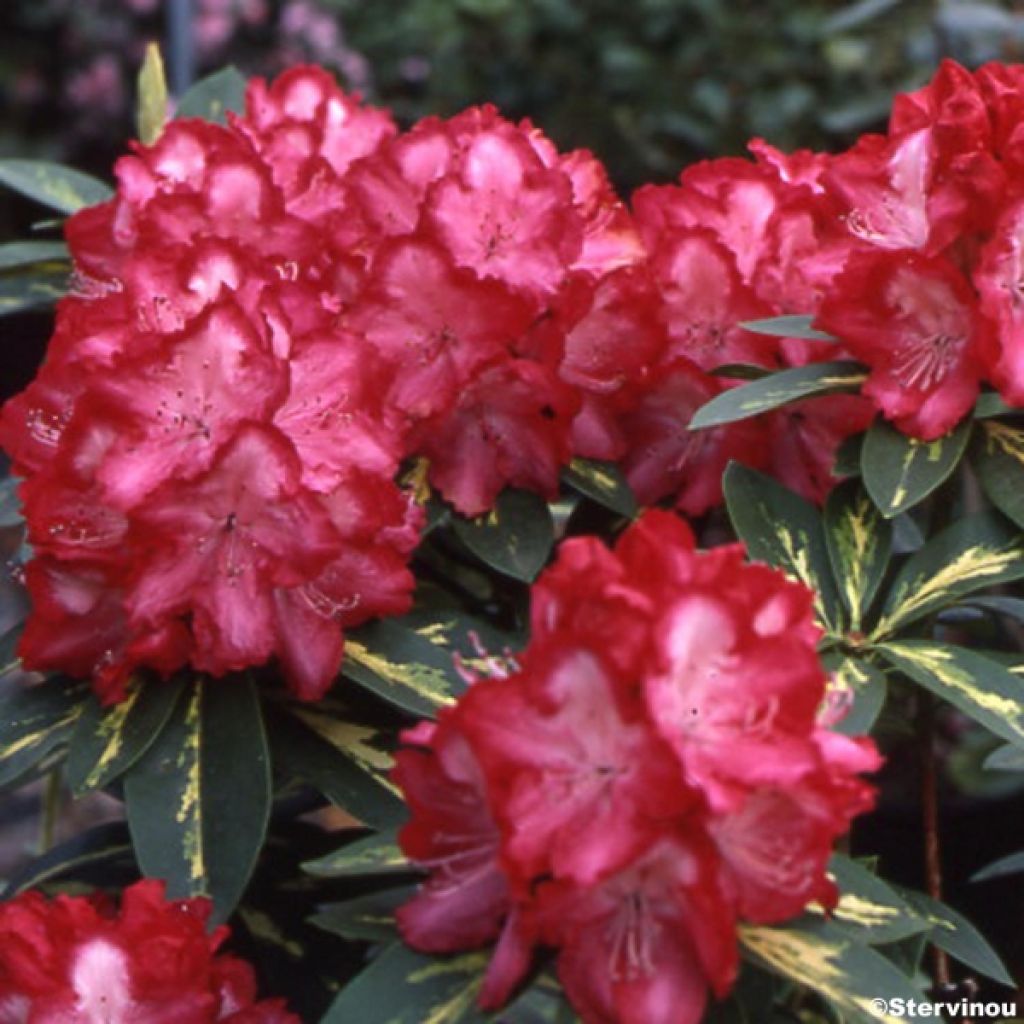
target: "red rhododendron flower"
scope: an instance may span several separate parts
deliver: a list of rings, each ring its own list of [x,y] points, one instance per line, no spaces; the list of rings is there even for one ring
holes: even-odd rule
[[[978,393],[981,374],[980,354],[987,344],[988,324],[977,308],[977,301],[969,284],[949,261],[906,252],[860,254],[851,260],[819,312],[818,324],[842,338],[853,354],[869,365],[872,371],[863,389],[897,425],[920,438],[933,439],[949,432],[972,407]]]
[[[989,352],[984,353],[991,378],[1007,401],[1015,405],[1024,405],[1024,201],[1019,199],[1004,209],[991,238],[982,250],[973,280],[981,296],[980,309],[997,327]]]
[[[706,1002],[709,983],[720,997],[728,993],[738,969],[734,915],[715,877],[714,856],[695,836],[663,838],[623,870],[588,888],[560,881],[542,885],[537,898],[544,942],[559,947],[558,975],[570,1000],[586,1022],[614,1021],[623,1024],[666,1024],[701,1020]]]
[[[207,932],[210,905],[207,900],[166,901],[162,882],[142,881],[125,890],[117,910],[105,898],[57,896],[50,902],[37,892],[28,892],[0,906],[0,1021],[10,1024],[42,1021],[64,1024],[299,1024],[280,1000],[257,1001],[254,973],[246,962],[218,951],[229,934],[224,927]]]
[[[773,923],[798,915],[811,900],[834,906],[836,891],[824,872],[833,842],[873,800],[872,791],[858,776],[880,764],[872,742],[829,733],[819,718],[826,691],[810,590],[764,565],[746,563],[739,545],[699,553],[686,525],[669,513],[652,510],[624,532],[613,551],[591,538],[570,539],[533,589],[531,643],[508,673],[477,680],[440,722],[407,732],[394,778],[408,795],[412,819],[399,836],[405,853],[429,873],[419,893],[399,914],[406,941],[428,952],[475,948],[501,935],[483,1003],[494,1009],[527,969],[532,944],[556,947],[559,978],[584,1021],[683,1024],[701,1019],[709,988],[722,997],[731,987],[737,968],[736,919]]]
[[[737,363],[776,369],[839,357],[836,346],[750,332],[741,323],[782,314],[814,313],[852,252],[864,247],[841,220],[842,205],[826,191],[823,180],[830,163],[827,157],[806,153],[787,157],[763,143],[754,142],[755,163],[731,158],[707,161],[685,171],[678,186],[644,187],[634,197],[636,217],[659,293],[661,318],[668,339],[661,366],[651,373],[651,383],[622,414],[627,441],[624,461],[628,475],[644,501],[676,493],[679,507],[693,515],[721,500],[714,469],[694,473],[700,442],[687,437],[689,419],[700,405],[724,386],[737,386],[742,380],[708,379],[701,400],[671,403],[669,377],[680,386],[684,376],[668,362],[683,356],[709,373]],[[870,401],[850,399],[839,417],[822,403],[805,405],[798,415],[773,416],[770,429],[699,432],[709,450],[722,452],[745,463],[770,469],[805,496],[821,502],[833,483],[831,470],[838,443],[867,424],[871,413]],[[787,457],[775,457],[780,443]]]
[[[641,390],[632,408],[622,413],[619,424],[627,449],[621,461],[629,483],[641,504],[650,504],[667,497],[674,497],[677,508],[690,515],[699,515],[722,502],[722,476],[729,461],[734,459],[753,466],[762,465],[768,455],[757,427],[750,420],[708,430],[689,431],[689,422],[696,411],[724,388],[723,381],[702,372],[685,358],[653,371],[646,387]]]

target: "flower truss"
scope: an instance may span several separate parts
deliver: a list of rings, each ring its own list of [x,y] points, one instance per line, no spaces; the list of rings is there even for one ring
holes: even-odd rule
[[[209,906],[205,900],[167,901],[160,882],[142,881],[125,890],[118,908],[103,898],[58,896],[51,901],[32,890],[0,906],[0,1020],[5,1024],[225,1024],[300,1024],[279,1000],[257,1001],[253,971],[244,961],[217,951],[229,934],[225,927],[208,932]]]
[[[700,1021],[709,985],[720,998],[731,988],[737,969],[736,919],[772,924],[798,915],[811,900],[833,907],[837,892],[824,873],[834,839],[873,802],[872,790],[856,774],[878,768],[879,758],[870,740],[848,738],[819,725],[827,680],[817,656],[811,592],[762,564],[746,564],[739,545],[696,552],[692,534],[674,515],[652,510],[623,533],[612,552],[594,538],[568,540],[532,592],[531,642],[511,675],[474,682],[457,707],[406,733],[395,773],[413,814],[401,834],[402,850],[431,873],[417,896],[397,913],[403,936],[414,947],[438,954],[498,941],[481,997],[485,1007],[501,1006],[529,965],[535,942],[558,948],[558,975],[583,1020],[676,1024]]]

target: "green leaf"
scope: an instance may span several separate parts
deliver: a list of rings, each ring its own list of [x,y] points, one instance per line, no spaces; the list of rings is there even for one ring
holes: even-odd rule
[[[68,292],[69,268],[43,264],[16,271],[0,274],[0,317],[54,304]]]
[[[932,899],[923,893],[900,889],[900,894],[931,927],[930,938],[932,943],[968,967],[1004,985],[1015,987],[1015,983],[1001,959],[977,929],[963,916],[948,906]]]
[[[52,241],[22,241],[0,245],[0,270],[8,270],[43,263],[57,262],[68,263],[71,257],[65,243]]]
[[[867,432],[861,452],[862,478],[870,496],[886,518],[891,518],[914,506],[930,494],[950,476],[964,453],[971,430],[971,420],[964,420],[952,433],[928,443],[908,437],[881,419],[877,419]]]
[[[815,594],[815,607],[819,619],[829,630],[838,631],[840,625],[839,608],[821,518],[814,506],[773,479],[739,464],[731,463],[724,474],[723,489],[732,525],[753,559],[762,560],[783,570],[812,589]]]
[[[1024,850],[1001,858],[975,873],[971,878],[971,882],[979,882],[1024,872]]]
[[[826,503],[824,517],[828,551],[839,591],[850,614],[850,628],[859,631],[888,566],[892,547],[892,524],[882,517],[859,481],[850,480],[834,488]]]
[[[100,865],[123,860],[133,864],[132,849],[128,831],[124,823],[119,821],[93,827],[52,848],[19,871],[9,879],[0,898],[7,900],[24,891],[40,888],[55,879],[68,877],[77,880],[84,874]]]
[[[831,859],[828,873],[836,883],[840,893],[839,903],[828,917],[857,941],[873,945],[901,940],[928,929],[929,925],[887,884],[860,864],[837,853]],[[814,905],[809,910],[818,915],[825,913],[821,907]]]
[[[414,715],[434,717],[440,708],[454,703],[456,696],[464,690],[466,685],[456,671],[451,650],[434,642],[420,631],[410,628],[399,620],[383,619],[351,631],[346,636],[345,655],[342,667],[343,674],[395,706]]]
[[[19,159],[0,159],[0,183],[48,207],[67,214],[73,213],[82,208],[105,201],[113,196],[113,190],[104,183],[82,172],[50,162]]]
[[[270,722],[275,765],[288,777],[298,777],[314,787],[333,803],[371,827],[386,828],[406,818],[408,813],[398,789],[388,776],[393,763],[389,754],[374,745],[375,731],[364,725],[332,716],[319,709],[290,706],[288,714],[275,715]]]
[[[621,470],[613,463],[579,458],[575,458],[563,472],[563,480],[575,490],[619,515],[634,518],[638,512],[637,502]]]
[[[733,363],[719,365],[710,371],[712,376],[730,379],[752,381],[761,379],[771,375],[774,371],[759,365],[743,363]]]
[[[30,685],[14,684],[0,701],[0,787],[9,787],[20,782],[60,746],[66,743],[82,710],[83,702],[89,691],[87,684],[61,677]]]
[[[986,758],[982,766],[985,771],[1018,772],[1024,772],[1024,748],[1010,744],[1006,744],[992,751]]]
[[[995,506],[1019,527],[1024,529],[1024,430],[996,420],[988,420],[979,425],[976,442],[972,447],[972,460],[985,493]]]
[[[18,488],[21,482],[17,477],[10,476],[0,481],[0,529],[4,529],[19,525],[23,522],[21,504],[18,494]]]
[[[481,1024],[486,1018],[475,1008],[490,952],[478,951],[445,958],[420,955],[398,942],[388,947],[342,991],[320,1024],[328,1024],[411,1024]]]
[[[183,681],[179,678],[169,681],[137,680],[123,701],[104,709],[94,696],[86,702],[72,736],[65,771],[65,778],[74,795],[79,797],[89,790],[103,788],[130,768],[146,751],[166,724],[181,694]]]
[[[1024,622],[1024,599],[1010,597],[999,595],[987,595],[983,596],[973,596],[966,602],[969,606],[979,608],[997,614],[1006,616],[1018,621]]]
[[[149,43],[146,48],[144,60],[138,76],[138,97],[136,117],[138,139],[145,145],[151,145],[157,141],[167,121],[168,105],[168,92],[163,60],[158,43]]]
[[[858,390],[866,375],[861,364],[846,361],[809,364],[777,372],[746,384],[723,391],[699,409],[694,415],[689,425],[689,430],[697,430],[743,420],[810,397]]]
[[[997,392],[982,392],[978,398],[973,411],[974,419],[985,419],[1020,411],[1008,405]]]
[[[323,930],[353,941],[388,942],[399,937],[394,913],[416,893],[417,885],[405,885],[362,894],[349,900],[325,905],[317,914],[310,918],[310,922]]]
[[[832,472],[836,478],[859,477],[861,473],[861,452],[865,434],[853,434],[844,439],[836,450]]]
[[[812,327],[814,315],[785,315],[770,318],[743,322],[739,326],[753,333],[783,337],[799,338],[807,340],[831,342],[839,340],[826,333],[817,330]]]
[[[745,954],[758,964],[787,979],[810,988],[848,1019],[866,1024],[899,1024],[900,1016],[878,1011],[876,1001],[893,999],[922,1000],[922,995],[892,963],[879,953],[857,942],[838,926],[829,922],[804,919],[782,927],[740,926],[741,941]]]
[[[17,650],[24,628],[24,622],[18,622],[0,637],[0,679],[20,666],[20,659],[17,654]]]
[[[980,589],[1024,578],[1024,538],[997,515],[986,514],[962,519],[931,539],[905,563],[890,587],[881,616],[872,634],[873,639],[888,636]]]
[[[852,702],[850,709],[833,728],[837,731],[850,736],[864,735],[870,731],[884,706],[887,694],[887,684],[885,674],[864,658],[831,652],[822,659],[826,667],[832,674],[830,689],[848,695],[846,699]]]
[[[393,829],[372,835],[348,844],[330,854],[303,864],[303,870],[314,876],[330,878],[356,876],[400,874],[415,870],[398,846],[397,830]]]
[[[459,516],[453,516],[454,532],[471,552],[492,568],[515,579],[528,583],[533,581],[550,554],[554,541],[554,529],[549,509],[543,499],[531,492],[507,489],[499,497],[492,511],[479,519],[469,520]]]
[[[1024,688],[1020,680],[1000,664],[972,650],[925,640],[905,640],[881,645],[877,649],[890,664],[912,680],[953,705],[998,736],[1018,745],[1024,745]]]
[[[214,903],[214,920],[220,924],[230,915],[245,889],[265,837],[271,801],[270,761],[258,695],[249,678],[198,679],[186,690],[159,737],[125,777],[124,786],[128,820],[139,865],[145,875],[165,879],[171,899],[206,894]]]
[[[218,123],[225,123],[227,111],[239,113],[244,110],[246,83],[244,76],[233,66],[229,66],[200,80],[185,92],[177,104],[175,118],[197,118]]]

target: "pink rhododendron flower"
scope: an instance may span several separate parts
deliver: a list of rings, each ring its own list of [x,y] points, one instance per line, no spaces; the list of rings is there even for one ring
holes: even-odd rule
[[[929,258],[913,253],[862,253],[851,260],[819,312],[818,323],[844,339],[851,351],[872,369],[863,391],[875,399],[887,417],[915,436],[930,440],[948,432],[969,412],[978,394],[981,372],[980,353],[985,349],[989,328],[985,317],[979,313],[973,290],[954,265],[942,258]]]
[[[34,890],[0,905],[0,1021],[11,1024],[35,1021],[75,1024],[299,1024],[280,1000],[257,1001],[254,973],[246,962],[218,951],[228,936],[227,928],[206,930],[210,907],[207,900],[167,901],[160,881],[142,881],[126,889],[117,908],[104,898],[57,896],[50,902]]]
[[[407,732],[394,777],[408,797],[412,818],[399,837],[406,856],[429,872],[418,895],[398,913],[404,937],[416,949],[451,952],[499,940],[481,1003],[495,1009],[526,971],[532,945],[554,947],[561,984],[585,1022],[697,1024],[710,991],[724,997],[737,973],[737,919],[771,923],[795,917],[813,900],[832,907],[837,894],[825,871],[833,842],[874,799],[859,774],[879,767],[872,742],[831,733],[820,722],[827,681],[817,655],[811,591],[765,565],[747,563],[738,544],[699,553],[687,525],[668,512],[650,511],[625,531],[612,551],[592,537],[568,540],[533,589],[531,642],[508,674],[478,680],[438,721]]]

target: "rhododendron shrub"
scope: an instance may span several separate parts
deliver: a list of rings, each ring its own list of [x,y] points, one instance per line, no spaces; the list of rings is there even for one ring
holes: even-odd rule
[[[745,563],[740,545],[698,553],[687,526],[669,513],[651,511],[624,532],[611,552],[593,537],[568,540],[532,591],[530,643],[507,676],[477,680],[455,708],[405,734],[395,773],[414,815],[399,837],[405,854],[431,872],[418,895],[396,914],[404,939],[422,951],[451,952],[499,939],[480,1000],[487,1007],[500,1005],[528,966],[530,946],[539,943],[557,948],[558,976],[584,1021],[686,1022],[700,1020],[709,986],[720,998],[729,992],[737,972],[736,920],[771,924],[797,916],[812,899],[834,907],[838,894],[825,872],[833,841],[872,801],[872,791],[856,774],[879,767],[872,743],[830,732],[818,722],[827,683],[814,646],[821,632],[814,623],[811,591],[763,565]]]
[[[940,800],[1006,793],[1024,750],[1018,583],[1024,576],[1024,471],[1018,316],[1024,78],[1019,68],[942,66],[931,84],[895,102],[889,129],[838,154],[786,153],[755,139],[748,158],[709,159],[622,200],[595,154],[561,151],[532,121],[511,122],[489,104],[403,126],[310,66],[238,90],[232,73],[199,83],[170,121],[155,49],[141,72],[140,138],[115,165],[115,186],[49,163],[0,160],[0,181],[65,216],[63,238],[0,247],[0,314],[59,300],[45,359],[34,380],[0,411],[0,438],[12,471],[0,484],[0,537],[12,576],[0,593],[0,793],[45,782],[40,857],[16,866],[0,907],[0,1023],[294,1020],[281,1002],[256,1002],[254,972],[222,949],[226,925],[265,989],[310,1021],[363,1024],[563,1021],[645,1024],[819,1016],[870,1024],[875,999],[925,1000],[924,981],[1009,984],[997,952],[943,900]],[[888,885],[871,812],[918,787],[924,892]],[[64,798],[100,792],[112,818],[51,848]]]

